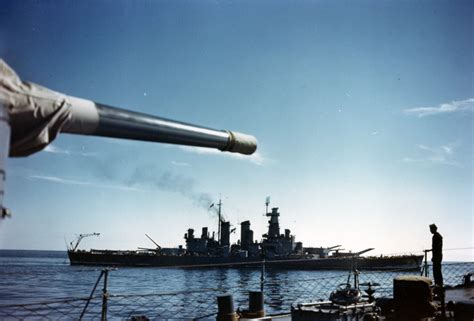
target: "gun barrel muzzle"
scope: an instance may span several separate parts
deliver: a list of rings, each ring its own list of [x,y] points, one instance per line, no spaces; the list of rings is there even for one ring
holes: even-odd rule
[[[255,137],[241,133],[224,130],[218,130],[137,112],[109,106],[83,99],[69,96],[68,99],[71,104],[71,116],[62,131],[75,134],[81,134],[156,142],[212,148],[216,148],[222,151],[234,152],[249,155],[255,152],[257,144]]]

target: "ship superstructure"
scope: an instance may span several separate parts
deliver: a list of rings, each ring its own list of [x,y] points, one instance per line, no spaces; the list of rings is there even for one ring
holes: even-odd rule
[[[317,257],[316,253],[304,253],[302,243],[300,242],[295,242],[295,237],[289,229],[285,229],[284,233],[280,234],[279,213],[279,208],[275,207],[265,214],[269,217],[268,226],[268,232],[262,235],[262,241],[254,240],[254,235],[249,219],[240,223],[240,240],[235,244],[230,245],[230,233],[231,235],[230,223],[220,218],[219,221],[219,233],[220,237],[215,238],[215,232],[210,235],[208,227],[202,227],[202,232],[200,237],[196,237],[194,229],[190,228],[184,236],[186,243],[186,249],[189,255],[207,255],[228,257],[233,256],[259,258],[266,258],[266,259],[278,257],[282,258],[299,257]],[[219,202],[219,213],[221,204]]]

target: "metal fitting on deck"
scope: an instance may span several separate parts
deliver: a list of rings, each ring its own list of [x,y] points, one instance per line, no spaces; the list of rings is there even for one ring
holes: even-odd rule
[[[219,321],[236,321],[238,318],[234,308],[233,299],[232,295],[228,294],[226,295],[218,296],[217,298],[218,308],[218,312],[216,320]]]

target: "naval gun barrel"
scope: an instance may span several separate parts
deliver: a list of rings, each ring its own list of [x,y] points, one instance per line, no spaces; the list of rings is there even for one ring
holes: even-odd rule
[[[227,130],[217,130],[201,126],[105,105],[89,100],[66,95],[36,84],[22,80],[4,61],[0,59],[0,107],[9,112],[5,118],[0,114],[11,130],[11,135],[9,155],[14,157],[21,156],[27,156],[41,150],[54,140],[57,135],[62,132],[76,134],[119,138],[175,144],[211,148],[248,155],[252,154],[257,149],[257,140],[252,136]]]
[[[202,147],[215,148],[220,150],[250,155],[256,150],[256,139],[252,136],[227,130],[218,130],[183,122],[176,121],[146,114],[104,105],[83,99],[69,96],[67,100],[71,103],[69,119],[61,131],[69,133],[129,139],[156,142]]]

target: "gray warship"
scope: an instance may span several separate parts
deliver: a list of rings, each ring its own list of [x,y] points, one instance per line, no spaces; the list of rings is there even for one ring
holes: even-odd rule
[[[230,234],[236,230],[231,228],[230,222],[223,220],[221,214],[221,202],[217,203],[219,220],[217,238],[214,232],[210,235],[208,227],[202,227],[201,235],[196,237],[194,229],[189,228],[184,236],[186,245],[175,248],[163,248],[150,237],[145,234],[156,246],[156,248],[139,248],[135,250],[100,250],[96,249],[86,250],[79,249],[79,243],[85,237],[98,234],[81,234],[75,243],[71,242],[67,252],[71,265],[133,266],[152,267],[243,267],[260,266],[264,260],[266,267],[287,269],[324,270],[349,270],[356,264],[359,270],[419,270],[423,259],[423,255],[383,256],[372,257],[361,255],[374,249],[370,248],[357,252],[341,252],[340,245],[329,247],[304,247],[302,242],[297,242],[289,229],[285,229],[284,233],[280,233],[279,210],[276,206],[269,211],[267,202],[266,216],[269,217],[267,233],[263,234],[261,241],[255,240],[250,221],[244,221],[240,223],[240,239],[234,244],[230,244]]]

